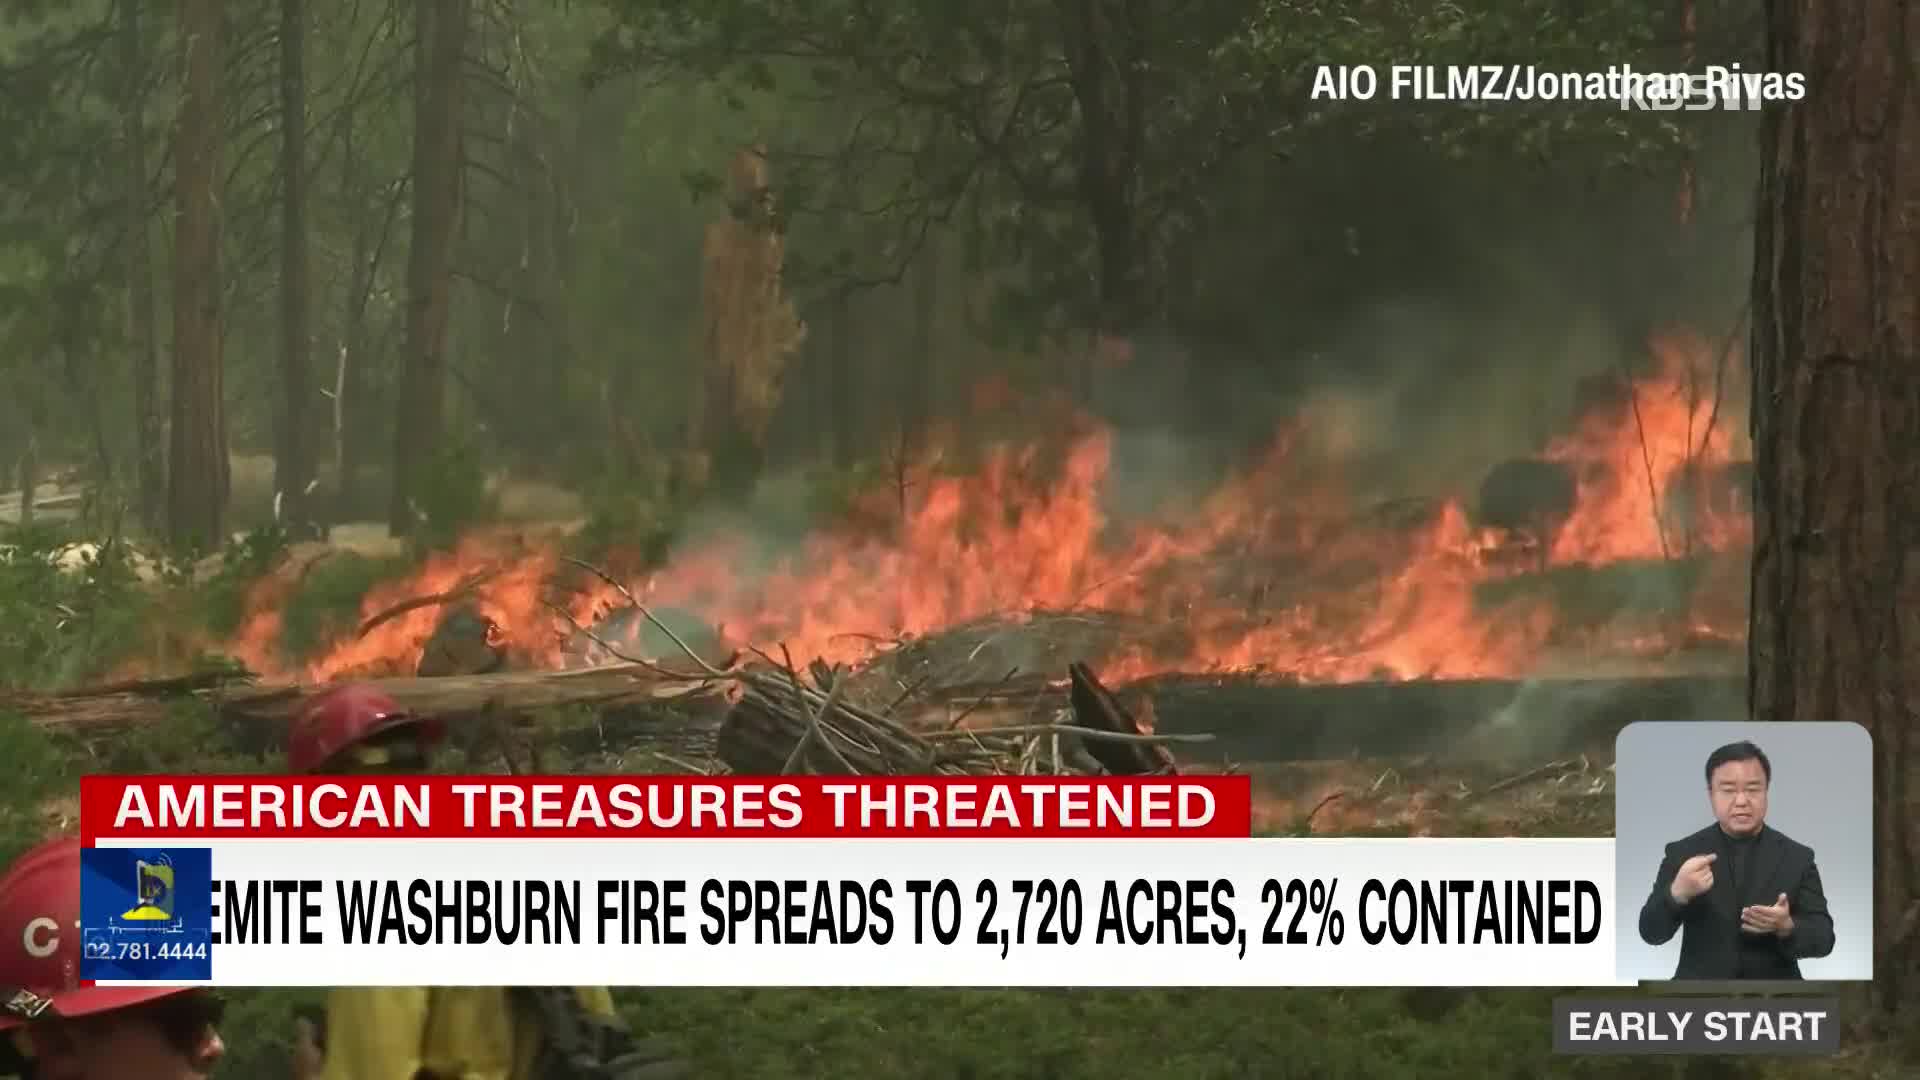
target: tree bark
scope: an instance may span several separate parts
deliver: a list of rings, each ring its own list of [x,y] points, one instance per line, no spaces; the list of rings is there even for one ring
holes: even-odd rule
[[[217,0],[182,0],[180,15],[183,38],[183,90],[175,146],[174,337],[168,506],[168,536],[177,547],[209,549],[221,543],[229,482],[223,395],[222,336],[220,330],[220,273],[219,162],[222,114],[218,80],[222,65],[222,4]]]
[[[844,287],[837,287],[829,300],[830,343],[827,348],[829,399],[829,420],[832,460],[835,466],[842,469],[851,468],[859,454],[857,396],[861,391],[855,376],[854,319],[850,290]]]
[[[939,343],[936,324],[940,270],[941,244],[931,235],[920,254],[920,263],[913,275],[913,331],[914,349],[907,365],[902,424],[905,435],[902,446],[911,461],[917,459],[925,447],[925,440],[934,415],[936,387],[939,383]]]
[[[450,311],[452,255],[461,211],[462,167],[463,59],[469,20],[469,0],[415,0],[416,54],[413,153],[412,234],[408,271],[407,340],[397,419],[390,527],[396,535],[408,534],[414,526],[412,502],[424,466],[441,444],[447,373],[446,345]]]
[[[280,101],[282,130],[281,167],[283,176],[281,273],[282,329],[282,411],[275,475],[275,488],[282,500],[281,511],[285,521],[304,522],[309,519],[307,488],[314,475],[311,433],[315,387],[312,380],[309,323],[309,271],[306,200],[304,41],[305,6],[302,0],[282,0],[280,26]]]
[[[1682,159],[1676,205],[1677,222],[1681,229],[1682,250],[1691,250],[1686,246],[1687,228],[1693,223],[1697,188],[1696,167],[1692,142],[1694,137],[1689,133],[1682,148]],[[1680,0],[1679,18],[1681,43],[1681,71],[1694,71],[1697,31],[1697,10],[1695,0]]]
[[[353,503],[359,464],[363,457],[358,441],[349,437],[349,421],[357,421],[361,405],[360,374],[364,367],[365,315],[371,276],[368,254],[371,245],[365,225],[357,225],[353,230],[350,267],[332,388],[331,415],[331,446],[335,473],[331,493],[333,515],[339,519]],[[351,201],[364,197],[366,186],[363,182],[354,138],[357,110],[350,107],[342,111],[342,186]]]
[[[35,523],[35,497],[39,481],[37,434],[30,420],[18,464],[18,480],[21,492],[19,523],[23,527],[29,527]]]
[[[139,521],[155,533],[163,527],[167,486],[160,399],[147,166],[145,154],[144,93],[144,63],[139,0],[122,0],[120,38],[124,88],[121,104],[123,141],[122,176],[127,248],[123,259],[127,277],[128,333],[135,416],[135,495]]]
[[[1093,329],[1104,334],[1124,334],[1151,320],[1146,248],[1140,202],[1141,174],[1145,149],[1148,88],[1143,83],[1147,31],[1138,5],[1128,0],[1057,0],[1064,48],[1080,121],[1077,169],[1079,194],[1092,226],[1097,259],[1097,307]]]
[[[785,245],[767,172],[765,148],[755,145],[738,149],[729,167],[728,215],[707,225],[702,254],[702,278],[700,371],[690,406],[690,450],[708,463],[710,491],[733,496],[748,491],[765,463],[767,429],[778,403],[790,357],[804,342],[804,331],[783,284]]]
[[[1753,433],[1756,450],[1755,529],[1749,676],[1751,704],[1756,719],[1853,721],[1872,733],[1875,751],[1875,999],[1887,1011],[1920,985],[1913,938],[1900,930],[1920,895],[1913,845],[1912,775],[1920,717],[1920,182],[1920,87],[1910,50],[1920,38],[1920,10],[1901,0],[1768,0],[1769,56],[1765,71],[1806,73],[1805,99],[1770,107],[1765,116],[1753,300]]]

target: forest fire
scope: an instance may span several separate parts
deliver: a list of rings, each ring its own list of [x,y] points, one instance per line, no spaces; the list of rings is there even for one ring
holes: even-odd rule
[[[1556,655],[1637,657],[1703,640],[1737,641],[1744,635],[1747,516],[1738,487],[1740,438],[1713,342],[1678,333],[1656,341],[1651,372],[1632,379],[1595,380],[1571,430],[1545,447],[1538,458],[1571,479],[1574,498],[1535,530],[1490,523],[1467,496],[1408,501],[1380,509],[1355,505],[1336,464],[1310,459],[1291,432],[1198,505],[1160,523],[1118,526],[1101,511],[1113,446],[1111,433],[1089,426],[1058,450],[997,448],[961,475],[924,471],[913,478],[904,519],[885,490],[849,524],[818,531],[779,558],[763,558],[745,536],[704,542],[627,582],[641,602],[698,613],[734,644],[789,651],[795,661],[859,662],[892,643],[996,614],[1013,620],[1038,611],[1125,617],[1154,629],[1089,660],[1114,679],[1171,671],[1264,671],[1308,682],[1524,675],[1543,671]],[[583,625],[626,602],[614,586],[592,579],[558,596],[550,586],[565,567],[557,552],[480,532],[408,577],[386,583],[364,597],[363,617],[467,584],[479,610],[500,624],[520,662],[557,668],[571,619]],[[375,670],[411,670],[442,611],[426,604],[340,642],[294,672],[276,656],[281,588],[261,586],[242,634],[227,649],[254,669],[318,681]],[[1649,612],[1567,598],[1557,577],[1636,568],[1690,584]],[[1501,557],[1516,544],[1534,545],[1536,565]]]

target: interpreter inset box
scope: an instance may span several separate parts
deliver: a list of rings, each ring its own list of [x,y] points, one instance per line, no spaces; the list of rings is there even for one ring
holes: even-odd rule
[[[1872,754],[1870,735],[1858,724],[1837,722],[1654,722],[1637,722],[1622,730],[1616,742],[1615,878],[1618,976],[1630,980],[1782,981],[1871,979],[1873,917]]]

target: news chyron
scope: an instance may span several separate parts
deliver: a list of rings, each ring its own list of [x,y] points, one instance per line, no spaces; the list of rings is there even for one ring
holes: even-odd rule
[[[477,985],[989,987],[1615,985],[1609,838],[1298,838],[1253,836],[1251,779],[1244,774],[1159,777],[465,777],[436,774],[400,777],[83,777],[81,827],[96,843],[147,849],[188,842],[212,852],[210,971],[217,986]]]
[[[1637,995],[1557,999],[1554,1011],[1554,1049],[1570,1054],[1832,1055],[1841,1049],[1842,1022],[1836,984],[1871,980],[1873,947],[1872,745],[1866,729],[1844,722],[1639,722],[1625,728],[1616,740],[1615,891],[1618,976],[1643,988]]]

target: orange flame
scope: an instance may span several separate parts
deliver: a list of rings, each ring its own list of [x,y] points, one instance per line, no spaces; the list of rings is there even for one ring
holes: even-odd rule
[[[1167,670],[1268,670],[1311,681],[1525,674],[1569,629],[1547,599],[1511,601],[1489,611],[1480,587],[1510,573],[1485,557],[1499,539],[1473,525],[1458,498],[1396,514],[1369,514],[1354,505],[1336,467],[1314,459],[1287,430],[1265,456],[1177,520],[1124,526],[1109,520],[1100,503],[1112,451],[1111,433],[1082,422],[1063,450],[997,448],[964,476],[914,469],[904,516],[895,508],[896,490],[874,493],[846,523],[813,534],[785,557],[765,558],[744,535],[705,541],[629,584],[642,601],[697,611],[738,643],[786,647],[797,661],[860,662],[882,642],[920,636],[984,616],[1094,608],[1137,616],[1162,631],[1113,647],[1102,676],[1122,679]],[[1733,460],[1739,428],[1713,390],[1712,344],[1677,333],[1655,341],[1656,370],[1633,384],[1629,408],[1589,410],[1544,456],[1576,467],[1580,502],[1549,550],[1550,563],[1564,565],[1736,550],[1751,540],[1743,512],[1717,504],[1695,508],[1682,537],[1671,505],[1681,480]],[[495,572],[478,590],[478,607],[500,624],[512,648],[532,663],[557,666],[563,626],[542,591],[560,563],[554,551],[480,533],[402,579],[372,590],[362,605],[367,618],[410,597],[445,592],[486,566]],[[373,669],[410,670],[441,613],[428,605],[336,644],[299,672],[315,682]],[[271,657],[284,593],[262,588],[231,650],[251,665]],[[1743,634],[1744,595],[1701,606],[1688,619],[1705,636]],[[575,620],[623,603],[616,589],[597,582],[562,605]],[[1004,404],[1008,388],[997,383],[981,391],[981,401]]]

